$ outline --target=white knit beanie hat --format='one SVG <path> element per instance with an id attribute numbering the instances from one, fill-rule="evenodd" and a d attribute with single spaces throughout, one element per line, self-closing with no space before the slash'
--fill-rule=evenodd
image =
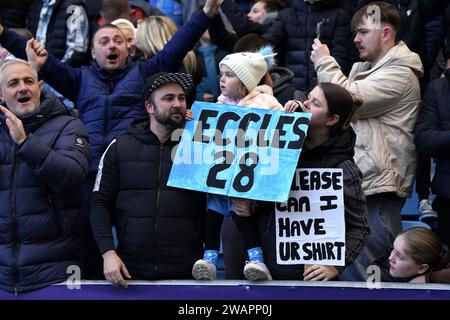
<path id="1" fill-rule="evenodd" d="M 133 24 L 129 20 L 121 18 L 113 21 L 110 23 L 112 24 L 119 27 L 119 28 L 122 26 L 128 29 L 132 32 L 135 37 L 136 35 L 136 29 Z"/>
<path id="2" fill-rule="evenodd" d="M 267 72 L 268 68 L 267 64 L 265 60 L 264 56 L 258 53 L 246 52 L 238 52 L 240 53 L 235 53 L 225 56 L 219 64 L 219 68 L 223 64 L 229 67 L 238 78 L 246 87 L 249 92 L 253 90 L 258 84 Z"/>

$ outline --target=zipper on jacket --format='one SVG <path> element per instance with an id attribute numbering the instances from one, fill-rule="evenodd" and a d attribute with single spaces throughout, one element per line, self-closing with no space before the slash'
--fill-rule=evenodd
<path id="1" fill-rule="evenodd" d="M 104 151 L 108 147 L 107 138 L 107 133 L 109 125 L 109 114 L 110 100 L 106 98 L 107 103 L 104 107 L 104 115 L 103 132 L 103 148 L 102 155 Z M 114 87 L 114 81 L 111 77 L 109 80 L 109 93 L 108 97 L 112 94 Z"/>
<path id="2" fill-rule="evenodd" d="M 108 146 L 106 140 L 106 135 L 108 124 L 108 115 L 109 101 L 105 106 L 104 113 L 103 111 L 104 116 L 103 129 L 102 133 L 103 139 L 103 146 L 102 150 L 105 150 L 106 150 L 107 146 Z M 103 153 L 105 151 L 101 152 Z"/>
<path id="3" fill-rule="evenodd" d="M 114 81 L 111 77 L 109 80 L 109 89 L 110 95 L 113 91 L 114 87 Z"/>
<path id="4" fill-rule="evenodd" d="M 14 151 L 13 166 L 13 177 L 11 197 L 11 207 L 12 229 L 13 235 L 12 233 L 13 247 L 13 260 L 12 273 L 14 288 L 14 292 L 17 296 L 19 289 L 19 275 L 18 264 L 19 236 L 16 212 L 17 208 L 16 207 L 16 200 L 17 178 L 18 170 L 17 155 L 18 147 L 15 143 Z"/>
<path id="5" fill-rule="evenodd" d="M 162 171 L 163 161 L 164 149 L 164 145 L 160 143 L 160 155 L 158 171 L 157 192 L 156 200 L 155 217 L 154 216 L 155 222 L 155 232 L 156 242 L 158 238 L 159 220 L 159 207 L 161 189 Z M 156 264 L 155 264 L 154 269 L 155 273 L 158 269 L 158 265 Z M 156 253 L 157 256 L 158 254 L 158 249 L 159 248 L 155 247 Z"/>

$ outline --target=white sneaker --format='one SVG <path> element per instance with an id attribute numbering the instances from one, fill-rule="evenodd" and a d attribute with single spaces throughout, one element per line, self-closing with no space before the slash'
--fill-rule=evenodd
<path id="1" fill-rule="evenodd" d="M 437 218 L 438 218 L 437 214 L 438 213 L 433 210 L 430 200 L 426 199 L 424 199 L 419 202 L 419 220 L 427 224 L 431 227 L 435 227 L 437 222 Z"/>
<path id="2" fill-rule="evenodd" d="M 195 262 L 195 263 L 193 267 L 192 272 L 193 277 L 197 280 L 215 280 L 216 278 L 216 266 L 208 260 L 200 259 Z"/>
<path id="3" fill-rule="evenodd" d="M 246 264 L 244 268 L 244 276 L 245 276 L 247 280 L 253 281 L 257 281 L 272 280 L 272 278 L 270 272 L 265 264 L 259 261 L 249 261 L 251 262 L 246 262 Z"/>

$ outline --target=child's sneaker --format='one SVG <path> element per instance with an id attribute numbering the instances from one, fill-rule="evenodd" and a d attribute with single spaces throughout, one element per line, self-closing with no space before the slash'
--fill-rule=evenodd
<path id="1" fill-rule="evenodd" d="M 270 274 L 270 272 L 267 267 L 263 262 L 257 261 L 249 261 L 251 262 L 247 262 L 244 268 L 244 276 L 245 276 L 247 280 L 253 281 L 257 281 L 272 280 L 272 278 Z"/>
<path id="2" fill-rule="evenodd" d="M 419 220 L 429 225 L 430 227 L 435 228 L 437 224 L 437 218 L 438 218 L 437 214 L 438 213 L 433 210 L 430 200 L 426 199 L 424 199 L 419 202 Z"/>
<path id="3" fill-rule="evenodd" d="M 200 259 L 195 262 L 195 263 L 193 267 L 192 272 L 193 277 L 197 280 L 215 280 L 216 278 L 216 266 L 208 260 Z"/>

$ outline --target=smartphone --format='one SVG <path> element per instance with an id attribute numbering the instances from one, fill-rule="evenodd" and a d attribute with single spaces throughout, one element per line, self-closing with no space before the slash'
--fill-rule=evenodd
<path id="1" fill-rule="evenodd" d="M 316 37 L 319 41 L 320 40 L 322 25 L 324 21 L 323 22 L 323 18 L 321 21 L 317 23 L 316 28 Z"/>

